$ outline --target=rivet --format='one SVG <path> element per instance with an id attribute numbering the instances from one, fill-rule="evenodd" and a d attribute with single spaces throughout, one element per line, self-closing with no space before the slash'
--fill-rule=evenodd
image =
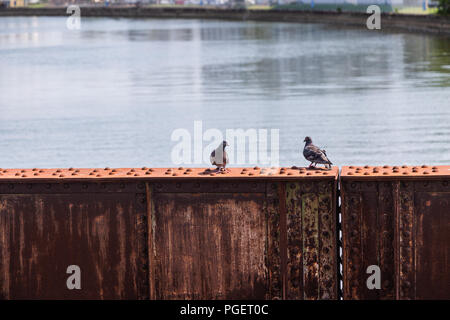
<path id="1" fill-rule="evenodd" d="M 348 175 L 353 175 L 353 173 L 352 172 L 348 172 Z"/>
<path id="2" fill-rule="evenodd" d="M 428 168 L 428 166 L 427 165 L 423 165 L 420 167 L 424 168 Z"/>
<path id="3" fill-rule="evenodd" d="M 364 168 L 366 168 L 366 169 L 370 167 L 367 165 L 365 165 Z"/>
<path id="4" fill-rule="evenodd" d="M 309 172 L 305 175 L 311 175 L 311 173 Z"/>
<path id="5" fill-rule="evenodd" d="M 152 173 L 149 171 L 148 171 L 144 174 L 149 175 Z"/>
<path id="6" fill-rule="evenodd" d="M 389 168 L 389 166 L 387 165 L 383 165 L 383 168 Z"/>
<path id="7" fill-rule="evenodd" d="M 130 172 L 136 172 L 136 170 L 135 169 L 131 169 Z M 113 171 L 115 171 L 114 169 Z"/>
<path id="8" fill-rule="evenodd" d="M 15 176 L 20 176 L 20 173 L 16 173 Z"/>
<path id="9" fill-rule="evenodd" d="M 132 175 L 132 172 L 128 172 L 127 175 Z"/>
<path id="10" fill-rule="evenodd" d="M 369 173 L 367 172 L 365 172 L 364 175 L 369 175 Z"/>
<path id="11" fill-rule="evenodd" d="M 353 169 L 355 167 L 353 166 L 349 166 L 350 169 Z"/>
<path id="12" fill-rule="evenodd" d="M 37 168 L 33 168 L 32 171 L 37 171 Z"/>
<path id="13" fill-rule="evenodd" d="M 142 167 L 141 170 L 147 170 L 149 168 L 145 167 Z"/>
<path id="14" fill-rule="evenodd" d="M 429 174 L 429 172 L 428 171 L 424 171 L 423 174 Z"/>
<path id="15" fill-rule="evenodd" d="M 134 176 L 139 176 L 139 174 L 137 173 L 135 173 Z"/>
<path id="16" fill-rule="evenodd" d="M 110 170 L 110 167 L 105 167 L 104 170 Z"/>
<path id="17" fill-rule="evenodd" d="M 59 177 L 65 177 L 65 175 L 64 174 L 60 174 Z"/>
<path id="18" fill-rule="evenodd" d="M 388 172 L 383 172 L 383 175 L 388 175 Z"/>
<path id="19" fill-rule="evenodd" d="M 178 170 L 183 170 L 184 168 L 183 167 L 179 167 Z"/>
<path id="20" fill-rule="evenodd" d="M 67 170 L 72 171 L 75 169 L 71 167 Z M 34 169 L 33 170 L 34 172 Z"/>
<path id="21" fill-rule="evenodd" d="M 178 174 L 177 173 L 173 173 L 172 176 L 177 176 Z"/>
<path id="22" fill-rule="evenodd" d="M 256 165 L 253 169 L 255 170 L 259 170 L 260 168 L 257 166 Z"/>

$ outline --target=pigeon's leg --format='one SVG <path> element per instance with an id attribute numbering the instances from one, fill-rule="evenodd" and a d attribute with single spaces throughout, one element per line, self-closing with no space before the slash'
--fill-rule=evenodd
<path id="1" fill-rule="evenodd" d="M 312 168 L 313 166 L 313 162 L 311 162 L 311 165 L 310 163 L 309 168 Z"/>

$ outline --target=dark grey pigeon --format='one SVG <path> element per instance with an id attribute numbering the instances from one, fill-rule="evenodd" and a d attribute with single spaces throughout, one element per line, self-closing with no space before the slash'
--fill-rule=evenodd
<path id="1" fill-rule="evenodd" d="M 303 152 L 304 157 L 309 161 L 311 162 L 310 167 L 309 165 L 310 169 L 314 165 L 315 168 L 315 164 L 323 164 L 329 169 L 331 169 L 331 166 L 332 162 L 327 158 L 326 151 L 320 149 L 312 143 L 312 139 L 309 137 L 305 137 L 304 142 L 305 142 L 305 146 Z"/>
<path id="2" fill-rule="evenodd" d="M 211 164 L 217 166 L 216 170 L 222 170 L 220 171 L 226 170 L 226 166 L 229 161 L 228 156 L 225 150 L 226 146 L 230 145 L 224 140 L 216 149 L 211 152 L 210 158 Z"/>

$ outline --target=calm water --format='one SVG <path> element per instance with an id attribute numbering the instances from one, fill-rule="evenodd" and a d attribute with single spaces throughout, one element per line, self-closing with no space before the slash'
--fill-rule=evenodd
<path id="1" fill-rule="evenodd" d="M 317 24 L 300 24 L 187 20 L 120 19 L 84 18 L 81 31 L 68 31 L 65 26 L 65 18 L 15 18 L 0 18 L 0 167 L 99 167 L 172 166 L 171 151 L 176 143 L 171 140 L 171 133 L 178 128 L 184 128 L 193 133 L 194 120 L 203 120 L 203 129 L 280 129 L 280 165 L 307 165 L 300 153 L 305 135 L 311 136 L 316 144 L 327 149 L 327 153 L 335 164 L 450 164 L 450 39 L 427 35 L 383 33 L 361 29 L 339 29 Z"/>

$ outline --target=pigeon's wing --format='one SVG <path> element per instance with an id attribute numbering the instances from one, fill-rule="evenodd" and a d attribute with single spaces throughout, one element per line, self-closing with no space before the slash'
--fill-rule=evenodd
<path id="1" fill-rule="evenodd" d="M 327 157 L 325 152 L 317 147 L 313 145 L 309 145 L 304 148 L 304 152 L 303 153 L 305 157 L 308 161 L 319 163 L 331 163 L 329 159 Z"/>

